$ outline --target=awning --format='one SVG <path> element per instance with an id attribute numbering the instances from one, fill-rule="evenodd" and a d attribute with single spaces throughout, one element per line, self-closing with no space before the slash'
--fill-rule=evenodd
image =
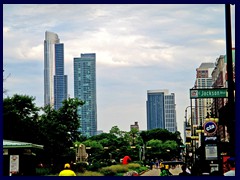
<path id="1" fill-rule="evenodd" d="M 41 145 L 25 142 L 16 141 L 8 140 L 3 140 L 3 149 L 16 148 L 34 148 L 43 149 L 43 145 Z"/>

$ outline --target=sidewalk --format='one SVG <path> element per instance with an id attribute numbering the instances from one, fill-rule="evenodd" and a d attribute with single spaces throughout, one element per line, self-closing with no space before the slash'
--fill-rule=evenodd
<path id="1" fill-rule="evenodd" d="M 159 176 L 160 174 L 160 169 L 154 169 L 156 168 L 153 169 L 146 172 L 139 176 Z"/>
<path id="2" fill-rule="evenodd" d="M 139 176 L 160 176 L 160 169 L 153 168 L 152 170 L 149 170 L 141 175 Z M 182 173 L 181 167 L 180 166 L 176 166 L 174 169 L 170 168 L 169 170 L 172 174 L 173 176 L 177 176 L 181 171 Z"/>

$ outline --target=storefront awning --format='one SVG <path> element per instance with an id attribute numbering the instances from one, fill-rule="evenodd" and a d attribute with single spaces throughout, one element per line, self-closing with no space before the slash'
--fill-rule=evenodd
<path id="1" fill-rule="evenodd" d="M 43 149 L 43 145 L 41 145 L 25 142 L 16 141 L 8 140 L 3 140 L 3 149 L 16 148 L 34 148 Z"/>

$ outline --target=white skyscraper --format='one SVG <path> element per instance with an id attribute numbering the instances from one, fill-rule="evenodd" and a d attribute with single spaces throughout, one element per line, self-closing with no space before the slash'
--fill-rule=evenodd
<path id="1" fill-rule="evenodd" d="M 52 32 L 47 31 L 45 32 L 44 49 L 44 107 L 45 105 L 49 105 L 53 106 L 54 104 L 54 83 L 55 65 L 55 45 L 56 43 L 60 43 L 60 39 L 59 39 L 57 34 Z"/>

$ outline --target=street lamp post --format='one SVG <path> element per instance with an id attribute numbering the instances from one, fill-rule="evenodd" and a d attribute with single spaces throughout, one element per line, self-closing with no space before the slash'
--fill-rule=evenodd
<path id="1" fill-rule="evenodd" d="M 192 164 L 196 163 L 195 162 L 196 156 L 196 146 L 197 146 L 196 142 L 198 139 L 199 145 L 200 147 L 203 143 L 203 134 L 201 133 L 201 134 L 197 136 L 196 133 L 198 132 L 197 129 L 199 129 L 199 126 L 201 131 L 202 132 L 202 127 L 203 123 L 202 121 L 204 120 L 200 119 L 198 125 L 193 123 L 193 112 L 192 110 L 197 107 L 195 106 L 192 106 L 192 102 L 191 100 L 191 105 L 186 107 L 185 112 L 185 128 L 190 125 L 189 124 L 187 117 L 187 112 L 188 108 L 191 108 L 190 123 L 191 140 L 191 149 L 190 151 L 192 156 L 189 157 L 192 158 Z M 210 108 L 211 106 L 211 105 L 209 106 L 196 106 L 198 107 Z M 196 127 L 196 131 L 194 130 Z"/>

